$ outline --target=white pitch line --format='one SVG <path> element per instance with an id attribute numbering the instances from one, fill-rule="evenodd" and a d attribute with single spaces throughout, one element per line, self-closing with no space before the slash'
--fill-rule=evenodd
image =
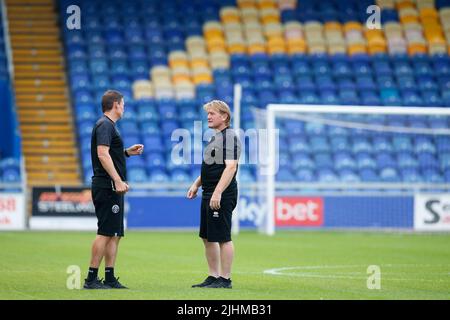
<path id="1" fill-rule="evenodd" d="M 329 269 L 354 268 L 359 267 L 367 267 L 370 265 L 319 265 L 317 266 L 308 266 L 286 267 L 277 268 L 269 269 L 263 271 L 264 274 L 279 276 L 298 277 L 313 278 L 336 279 L 367 279 L 367 277 L 358 277 L 347 275 L 342 275 L 332 274 L 324 275 L 308 273 L 303 272 L 301 273 L 283 272 L 290 270 L 306 270 Z M 387 264 L 383 265 L 380 265 L 380 268 L 385 267 L 391 268 L 396 267 L 410 267 L 414 268 L 421 267 L 450 267 L 450 265 L 416 264 Z M 441 279 L 431 280 L 433 279 L 411 278 L 389 278 L 383 277 L 383 280 L 394 281 L 414 281 L 437 282 L 447 282 L 448 280 Z"/>

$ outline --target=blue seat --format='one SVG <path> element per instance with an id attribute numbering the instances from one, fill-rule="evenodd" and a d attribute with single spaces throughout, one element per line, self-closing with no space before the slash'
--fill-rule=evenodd
<path id="1" fill-rule="evenodd" d="M 326 168 L 324 169 L 322 169 L 318 170 L 318 181 L 321 182 L 338 182 L 339 180 L 338 176 L 336 174 L 333 170 Z"/>
<path id="2" fill-rule="evenodd" d="M 413 90 L 408 90 L 410 91 L 404 91 L 402 94 L 402 105 L 409 106 L 421 106 L 423 105 L 423 101 L 421 97 Z"/>
<path id="3" fill-rule="evenodd" d="M 189 174 L 185 171 L 181 169 L 176 169 L 171 172 L 171 181 L 173 182 L 184 183 L 191 182 L 191 178 Z"/>
<path id="4" fill-rule="evenodd" d="M 278 158 L 279 166 L 282 167 L 291 167 L 293 163 L 289 153 L 287 152 L 281 152 L 278 154 Z"/>
<path id="5" fill-rule="evenodd" d="M 401 170 L 401 174 L 403 182 L 414 183 L 418 183 L 423 182 L 423 178 L 419 172 L 418 170 L 411 168 L 406 168 L 408 169 L 403 169 Z"/>
<path id="6" fill-rule="evenodd" d="M 316 178 L 313 171 L 311 170 L 305 169 L 301 169 L 297 171 L 296 178 L 301 182 L 312 182 L 316 181 Z"/>
<path id="7" fill-rule="evenodd" d="M 284 128 L 288 131 L 290 135 L 295 136 L 299 136 L 304 134 L 304 122 L 302 122 L 288 119 L 284 121 Z"/>
<path id="8" fill-rule="evenodd" d="M 400 151 L 409 151 L 413 149 L 412 141 L 410 137 L 408 136 L 394 136 L 392 139 L 392 143 L 395 150 Z"/>
<path id="9" fill-rule="evenodd" d="M 437 159 L 433 154 L 424 152 L 418 154 L 417 157 L 419 164 L 419 166 L 423 169 L 430 168 L 437 169 L 441 166 L 440 165 Z"/>
<path id="10" fill-rule="evenodd" d="M 370 154 L 362 152 L 363 153 L 358 153 L 356 156 L 356 160 L 358 168 L 361 170 L 370 169 L 374 170 L 378 168 L 377 162 L 370 156 Z"/>
<path id="11" fill-rule="evenodd" d="M 276 180 L 283 182 L 291 182 L 295 181 L 295 176 L 292 171 L 286 168 L 280 168 L 276 175 Z"/>
<path id="12" fill-rule="evenodd" d="M 310 139 L 310 143 L 312 152 L 326 152 L 330 150 L 330 146 L 326 138 L 322 136 L 315 136 Z"/>
<path id="13" fill-rule="evenodd" d="M 330 145 L 334 152 L 343 151 L 347 151 L 351 149 L 350 146 L 350 144 L 348 138 L 344 136 L 330 136 Z"/>
<path id="14" fill-rule="evenodd" d="M 296 82 L 297 87 L 300 93 L 303 90 L 315 90 L 316 87 L 314 82 L 311 76 L 307 76 L 304 75 L 297 77 Z"/>
<path id="15" fill-rule="evenodd" d="M 139 132 L 139 128 L 137 122 L 133 121 L 127 121 L 123 120 L 119 122 L 118 121 L 119 125 L 118 126 L 121 133 L 121 135 L 126 136 L 133 135 L 137 135 L 141 132 Z"/>
<path id="16" fill-rule="evenodd" d="M 450 152 L 450 137 L 446 136 L 435 137 L 435 145 L 437 149 L 438 154 L 442 154 L 448 152 Z"/>
<path id="17" fill-rule="evenodd" d="M 314 161 L 318 169 L 329 168 L 329 169 L 334 168 L 334 162 L 332 157 L 330 153 L 316 153 L 318 154 L 314 154 Z"/>
<path id="18" fill-rule="evenodd" d="M 380 173 L 380 177 L 383 182 L 400 182 L 400 178 L 398 173 L 396 169 L 392 167 L 385 167 L 381 169 Z"/>
<path id="19" fill-rule="evenodd" d="M 431 168 L 427 168 L 422 171 L 422 173 L 423 177 L 426 183 L 443 183 L 444 181 L 444 179 L 438 169 Z"/>
<path id="20" fill-rule="evenodd" d="M 148 153 L 146 157 L 146 165 L 149 170 L 153 169 L 154 168 L 165 168 L 166 164 L 165 158 L 163 153 L 159 153 L 155 151 L 151 151 L 153 152 Z M 144 150 L 148 148 L 144 147 Z"/>
<path id="21" fill-rule="evenodd" d="M 96 74 L 92 76 L 92 85 L 94 90 L 99 91 L 105 91 L 111 87 L 111 84 L 109 76 L 104 74 Z"/>
<path id="22" fill-rule="evenodd" d="M 367 182 L 376 182 L 380 181 L 380 177 L 379 177 L 374 169 L 367 168 L 365 169 L 360 170 L 359 175 L 360 176 L 362 181 Z"/>
<path id="23" fill-rule="evenodd" d="M 339 90 L 339 98 L 341 102 L 341 104 L 348 105 L 356 105 L 360 104 L 360 100 L 356 91 L 357 90 L 347 89 L 341 89 L 343 90 Z"/>
<path id="24" fill-rule="evenodd" d="M 139 167 L 132 167 L 127 170 L 127 179 L 129 182 L 136 183 L 143 183 L 148 182 L 149 179 L 146 172 L 145 168 Z"/>
<path id="25" fill-rule="evenodd" d="M 434 153 L 436 152 L 436 148 L 432 140 L 429 138 L 421 136 L 420 136 L 415 139 L 415 144 L 414 149 L 416 153 L 420 153 L 425 152 L 430 153 Z"/>
<path id="26" fill-rule="evenodd" d="M 321 104 L 330 105 L 336 105 L 340 104 L 340 102 L 339 98 L 333 90 L 324 90 L 320 91 L 320 97 L 321 101 L 320 102 Z"/>
<path id="27" fill-rule="evenodd" d="M 300 170 L 305 169 L 314 170 L 316 166 L 314 161 L 307 155 L 300 153 L 298 153 L 293 155 L 292 162 L 292 168 L 295 170 Z M 281 158 L 280 161 L 281 163 Z"/>
<path id="28" fill-rule="evenodd" d="M 439 159 L 441 167 L 445 170 L 446 170 L 450 169 L 450 152 L 443 153 L 445 154 L 440 155 Z"/>
<path id="29" fill-rule="evenodd" d="M 144 140 L 144 150 L 147 150 L 150 155 L 151 153 L 152 152 L 161 152 L 165 151 L 165 148 L 162 141 L 161 137 L 158 135 L 154 135 L 152 136 L 145 136 L 143 142 Z"/>
<path id="30" fill-rule="evenodd" d="M 125 148 L 129 147 L 133 145 L 142 143 L 142 140 L 141 140 L 139 135 L 133 134 L 129 134 L 131 135 L 125 135 L 122 137 L 124 145 Z"/>
<path id="31" fill-rule="evenodd" d="M 336 85 L 334 81 L 331 76 L 325 75 L 319 75 L 315 77 L 315 81 L 316 87 L 320 90 L 336 90 Z"/>
<path id="32" fill-rule="evenodd" d="M 356 182 L 360 182 L 361 180 L 360 176 L 353 171 L 349 169 L 342 169 L 344 170 L 339 170 L 339 177 L 342 182 L 350 182 L 348 183 Z"/>
<path id="33" fill-rule="evenodd" d="M 326 127 L 324 124 L 317 122 L 307 122 L 305 125 L 305 132 L 309 135 L 322 135 L 326 134 Z"/>
<path id="34" fill-rule="evenodd" d="M 127 168 L 145 168 L 146 166 L 146 164 L 142 156 L 134 156 L 127 159 Z"/>
<path id="35" fill-rule="evenodd" d="M 394 151 L 391 143 L 387 137 L 379 136 L 377 136 L 373 138 L 373 150 L 376 152 L 390 152 Z"/>
<path id="36" fill-rule="evenodd" d="M 305 152 L 310 152 L 310 148 L 311 149 L 309 144 L 305 138 L 301 138 L 293 137 L 290 139 L 289 140 L 289 149 L 291 153 L 295 153 L 300 152 L 304 153 Z"/>
<path id="37" fill-rule="evenodd" d="M 398 165 L 400 168 L 404 168 L 415 169 L 419 167 L 419 163 L 413 154 L 409 152 L 399 152 L 397 155 L 397 159 Z"/>
<path id="38" fill-rule="evenodd" d="M 334 159 L 334 164 L 335 162 L 334 168 L 338 170 L 347 169 L 356 169 L 357 165 L 356 162 L 348 152 L 339 152 L 335 154 Z"/>
<path id="39" fill-rule="evenodd" d="M 381 152 L 383 153 L 380 153 L 376 154 L 376 159 L 378 167 L 381 169 L 388 167 L 391 167 L 395 168 L 397 166 L 397 162 L 393 157 L 391 153 Z"/>
<path id="40" fill-rule="evenodd" d="M 353 145 L 352 150 L 354 154 L 362 152 L 371 153 L 372 153 L 373 149 L 371 143 L 365 138 L 358 138 L 358 137 L 353 139 Z"/>
<path id="41" fill-rule="evenodd" d="M 426 106 L 433 106 L 437 107 L 442 106 L 444 105 L 442 100 L 438 91 L 434 91 L 430 90 L 431 91 L 423 91 L 422 93 L 423 105 Z"/>
<path id="42" fill-rule="evenodd" d="M 373 90 L 377 85 L 371 75 L 365 75 L 361 76 L 357 76 L 355 79 L 357 88 L 360 90 Z"/>
<path id="43" fill-rule="evenodd" d="M 361 101 L 363 105 L 374 105 L 376 106 L 381 105 L 381 100 L 378 94 L 374 91 L 361 90 L 360 94 L 361 96 Z"/>
<path id="44" fill-rule="evenodd" d="M 386 88 L 380 90 L 381 101 L 383 105 L 389 105 L 398 106 L 402 105 L 402 103 L 401 99 L 397 90 L 393 89 Z"/>
<path id="45" fill-rule="evenodd" d="M 161 116 L 162 120 L 172 120 L 177 118 L 177 110 L 175 104 L 163 104 L 159 106 L 159 113 Z"/>
<path id="46" fill-rule="evenodd" d="M 108 72 L 109 70 L 108 64 L 106 60 L 102 59 L 93 59 L 91 60 L 90 61 L 90 69 L 93 75 L 94 74 L 104 74 Z"/>

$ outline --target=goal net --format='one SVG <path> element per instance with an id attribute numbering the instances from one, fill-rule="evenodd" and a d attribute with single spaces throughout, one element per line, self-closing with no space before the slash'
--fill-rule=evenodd
<path id="1" fill-rule="evenodd" d="M 450 109 L 441 108 L 337 106 L 309 105 L 284 105 L 272 104 L 266 110 L 254 109 L 255 127 L 268 129 L 269 137 L 267 147 L 268 162 L 258 165 L 259 200 L 266 211 L 260 229 L 263 233 L 274 234 L 276 227 L 390 228 L 416 228 L 418 195 L 444 195 L 450 191 Z M 441 207 L 430 210 L 425 199 L 424 210 L 422 220 L 426 223 L 440 215 L 441 222 L 450 225 L 450 219 Z M 279 138 L 269 134 L 277 129 Z"/>

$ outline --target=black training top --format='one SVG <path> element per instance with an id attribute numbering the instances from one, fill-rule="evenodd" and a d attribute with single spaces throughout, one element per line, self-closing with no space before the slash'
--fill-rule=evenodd
<path id="1" fill-rule="evenodd" d="M 228 127 L 223 130 L 218 132 L 211 138 L 204 151 L 201 169 L 201 180 L 203 192 L 202 195 L 205 199 L 211 197 L 220 179 L 225 168 L 225 160 L 238 160 L 240 155 L 241 149 L 240 141 L 235 132 Z M 228 198 L 237 196 L 237 190 L 236 173 L 228 187 L 222 192 L 222 198 Z"/>
<path id="2" fill-rule="evenodd" d="M 96 123 L 93 129 L 91 139 L 91 155 L 93 171 L 94 174 L 92 178 L 92 186 L 100 187 L 111 188 L 111 178 L 107 172 L 103 167 L 98 157 L 97 148 L 98 145 L 110 146 L 109 152 L 116 170 L 123 181 L 126 181 L 126 164 L 124 150 L 124 145 L 121 137 L 115 125 L 114 121 L 103 115 Z"/>

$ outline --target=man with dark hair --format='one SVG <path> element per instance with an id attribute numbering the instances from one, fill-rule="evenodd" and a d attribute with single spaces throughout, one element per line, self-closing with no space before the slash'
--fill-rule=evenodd
<path id="1" fill-rule="evenodd" d="M 218 100 L 213 100 L 204 106 L 208 119 L 208 127 L 215 130 L 215 134 L 210 141 L 205 149 L 201 170 L 201 174 L 194 182 L 187 192 L 187 198 L 192 199 L 196 197 L 199 187 L 203 188 L 201 207 L 200 227 L 199 236 L 203 240 L 209 271 L 208 277 L 201 283 L 193 285 L 192 287 L 213 288 L 232 288 L 231 269 L 234 256 L 234 247 L 231 237 L 231 231 L 232 213 L 237 204 L 238 189 L 236 180 L 236 176 L 241 148 L 240 141 L 234 130 L 230 129 L 231 111 L 225 102 Z"/>
<path id="2" fill-rule="evenodd" d="M 96 289 L 125 288 L 114 275 L 114 267 L 120 238 L 124 236 L 124 195 L 129 189 L 126 179 L 126 164 L 125 157 L 142 154 L 144 145 L 138 143 L 124 150 L 122 138 L 116 128 L 115 123 L 122 118 L 124 111 L 124 102 L 123 95 L 116 91 L 107 90 L 102 97 L 102 106 L 103 116 L 98 120 L 93 129 L 91 139 L 91 154 L 93 170 L 92 185 L 92 197 L 98 222 L 98 231 L 92 246 L 91 258 L 89 272 L 84 285 L 84 289 Z M 98 269 L 104 256 L 105 258 L 105 282 L 98 279 Z"/>

